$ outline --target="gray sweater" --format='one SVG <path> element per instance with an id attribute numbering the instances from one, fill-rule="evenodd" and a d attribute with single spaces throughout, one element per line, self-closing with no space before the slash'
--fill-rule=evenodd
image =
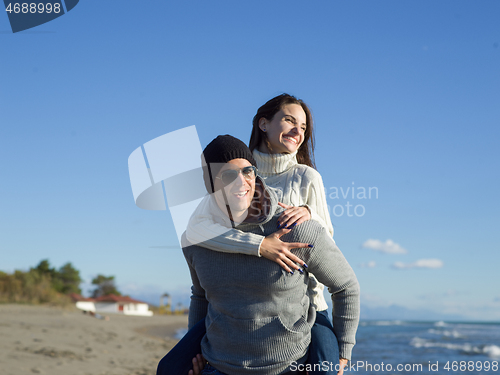
<path id="1" fill-rule="evenodd" d="M 201 343 L 202 353 L 207 361 L 218 370 L 231 375 L 245 375 L 249 374 L 270 375 L 280 374 L 289 370 L 292 362 L 298 361 L 306 355 L 310 341 L 310 331 L 315 319 L 315 312 L 307 295 L 308 272 L 288 274 L 276 263 L 266 259 L 242 254 L 215 252 L 196 245 L 190 245 L 183 236 L 183 250 L 190 270 L 193 283 L 189 319 L 189 328 L 206 316 L 206 334 Z M 307 263 L 309 269 L 331 292 L 333 304 L 333 323 L 341 357 L 350 359 L 359 319 L 359 286 L 354 272 L 324 227 L 311 220 L 299 225 L 280 239 L 287 242 L 301 242 L 313 244 L 313 248 L 294 249 L 293 252 Z M 257 233 L 266 236 L 277 230 L 277 220 L 282 210 L 277 204 L 276 193 L 259 179 L 257 180 L 269 193 L 270 211 L 258 224 L 240 224 L 237 228 L 245 232 Z M 212 198 L 213 215 L 220 223 L 228 225 L 229 221 Z"/>

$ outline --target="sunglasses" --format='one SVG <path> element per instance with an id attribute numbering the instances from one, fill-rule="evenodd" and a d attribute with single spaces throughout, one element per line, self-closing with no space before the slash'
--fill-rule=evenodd
<path id="1" fill-rule="evenodd" d="M 240 172 L 241 172 L 244 178 L 248 181 L 255 179 L 257 171 L 257 168 L 254 166 L 250 166 L 239 169 L 228 169 L 222 172 L 221 175 L 216 177 L 216 178 L 221 180 L 224 185 L 228 185 L 232 183 L 232 182 L 236 180 Z"/>

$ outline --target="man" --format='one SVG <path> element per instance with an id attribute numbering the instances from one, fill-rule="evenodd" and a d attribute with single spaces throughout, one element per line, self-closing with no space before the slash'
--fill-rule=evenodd
<path id="1" fill-rule="evenodd" d="M 297 370 L 305 369 L 311 329 L 315 319 L 315 311 L 307 296 L 308 271 L 312 272 L 318 280 L 327 286 L 332 294 L 334 331 L 338 341 L 341 363 L 345 364 L 350 357 L 359 318 L 359 286 L 353 271 L 325 229 L 315 221 L 307 221 L 284 233 L 282 239 L 299 248 L 292 251 L 307 264 L 308 268 L 294 274 L 287 273 L 276 263 L 265 259 L 241 254 L 212 251 L 197 245 L 192 245 L 183 237 L 183 250 L 191 273 L 193 284 L 189 320 L 189 328 L 203 320 L 207 331 L 201 342 L 202 353 L 208 364 L 202 373 L 240 375 L 252 374 L 269 375 L 292 373 Z M 204 170 L 205 184 L 210 195 L 209 209 L 216 222 L 229 228 L 234 227 L 244 232 L 257 233 L 266 236 L 276 231 L 278 218 L 282 210 L 279 206 L 276 192 L 265 185 L 264 181 L 256 175 L 256 164 L 248 147 L 236 138 L 227 135 L 217 137 L 205 149 L 203 153 L 207 166 Z M 336 366 L 338 359 L 332 358 L 332 366 Z"/>

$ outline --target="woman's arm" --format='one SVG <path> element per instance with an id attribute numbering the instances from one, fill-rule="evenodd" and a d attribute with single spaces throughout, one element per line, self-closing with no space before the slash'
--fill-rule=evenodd
<path id="1" fill-rule="evenodd" d="M 258 256 L 262 256 L 277 263 L 288 272 L 293 270 L 298 270 L 305 264 L 301 259 L 291 252 L 292 248 L 307 247 L 309 244 L 297 243 L 289 243 L 281 241 L 280 237 L 289 231 L 285 230 L 280 230 L 266 237 L 251 233 L 246 233 L 236 229 L 227 227 L 215 222 L 213 215 L 210 208 L 210 197 L 206 196 L 202 201 L 191 217 L 186 230 L 186 238 L 192 244 L 197 244 L 214 251 L 232 253 L 237 253 Z"/>
<path id="2" fill-rule="evenodd" d="M 293 227 L 311 219 L 311 212 L 310 208 L 305 205 L 296 207 L 297 206 L 286 205 L 278 201 L 278 205 L 285 209 L 281 215 L 278 220 L 278 228 L 287 228 L 291 229 Z"/>
<path id="3" fill-rule="evenodd" d="M 221 225 L 214 220 L 210 199 L 210 196 L 206 196 L 197 208 L 189 220 L 186 232 L 187 240 L 192 244 L 199 244 L 208 249 L 220 252 L 237 253 L 249 255 L 260 256 L 259 249 L 264 237 L 251 233 L 245 233 L 239 230 Z"/>

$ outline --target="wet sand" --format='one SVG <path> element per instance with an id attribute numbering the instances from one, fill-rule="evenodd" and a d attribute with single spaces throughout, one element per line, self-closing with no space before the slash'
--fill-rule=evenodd
<path id="1" fill-rule="evenodd" d="M 8 304 L 0 305 L 0 374 L 5 375 L 43 374 L 57 375 L 155 375 L 158 361 L 178 342 L 174 337 L 177 330 L 187 327 L 187 316 L 164 316 L 142 317 L 125 316 L 109 314 L 109 321 L 98 319 L 72 308 L 65 309 L 43 306 L 33 306 Z"/>

